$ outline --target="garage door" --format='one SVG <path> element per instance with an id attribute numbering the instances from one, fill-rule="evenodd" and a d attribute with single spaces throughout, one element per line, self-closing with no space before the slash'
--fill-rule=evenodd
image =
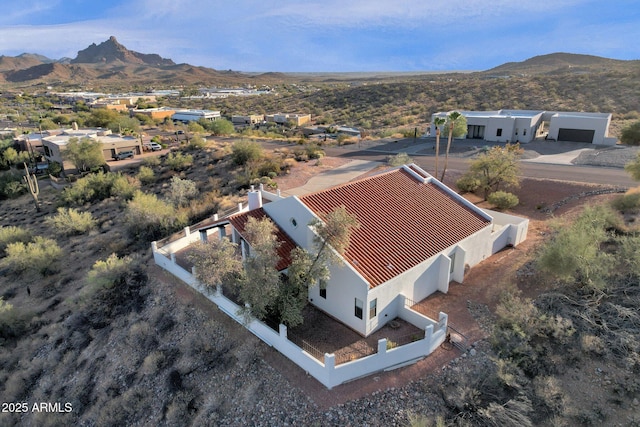
<path id="1" fill-rule="evenodd" d="M 559 131 L 557 141 L 566 141 L 579 142 L 592 143 L 594 138 L 595 130 L 573 129 L 560 128 Z"/>

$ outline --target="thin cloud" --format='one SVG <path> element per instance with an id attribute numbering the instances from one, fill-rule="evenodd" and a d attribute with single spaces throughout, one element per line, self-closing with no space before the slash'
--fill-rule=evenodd
<path id="1" fill-rule="evenodd" d="M 464 2 L 401 0 L 392 3 L 388 0 L 312 0 L 308 2 L 289 0 L 274 2 L 239 0 L 234 3 L 221 0 L 118 0 L 105 4 L 78 0 L 59 5 L 56 12 L 65 16 L 58 23 L 53 17 L 44 25 L 24 25 L 42 12 L 45 2 L 28 2 L 21 25 L 0 25 L 0 53 L 13 55 L 25 52 L 41 53 L 52 58 L 71 57 L 92 43 L 100 43 L 112 35 L 129 49 L 146 53 L 155 53 L 175 61 L 216 68 L 249 71 L 340 71 L 487 69 L 502 63 L 556 51 L 585 52 L 605 56 L 617 54 L 621 57 L 639 56 L 640 48 L 628 40 L 640 39 L 640 26 L 632 14 L 620 14 L 596 0 L 468 0 Z M 73 21 L 73 3 L 97 10 L 83 9 L 83 16 L 96 18 Z M 623 10 L 634 1 L 621 0 Z"/>

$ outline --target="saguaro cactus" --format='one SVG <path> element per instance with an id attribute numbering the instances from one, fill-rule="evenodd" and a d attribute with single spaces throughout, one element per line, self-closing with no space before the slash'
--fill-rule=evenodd
<path id="1" fill-rule="evenodd" d="M 40 206 L 38 198 L 39 192 L 39 186 L 37 178 L 34 174 L 30 174 L 29 170 L 25 162 L 24 164 L 26 174 L 23 178 L 27 184 L 30 192 L 34 200 L 35 205 L 38 212 L 40 211 Z"/>

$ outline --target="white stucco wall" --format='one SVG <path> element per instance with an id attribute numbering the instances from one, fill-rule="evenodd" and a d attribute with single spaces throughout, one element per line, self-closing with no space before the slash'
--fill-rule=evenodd
<path id="1" fill-rule="evenodd" d="M 308 226 L 309 222 L 316 218 L 313 212 L 304 205 L 296 196 L 292 196 L 264 204 L 263 209 L 279 226 L 284 231 L 291 237 L 296 244 L 308 250 L 312 249 L 314 244 L 313 240 L 314 234 Z"/>
<path id="2" fill-rule="evenodd" d="M 438 291 L 447 293 L 451 279 L 462 283 L 464 276 L 465 265 L 473 266 L 492 254 L 491 224 L 466 239 L 438 254 L 409 270 L 374 288 L 369 290 L 366 306 L 366 336 L 381 327 L 387 322 L 398 316 L 401 308 L 398 304 L 397 295 L 403 295 L 415 301 L 419 301 Z M 369 302 L 377 298 L 377 316 L 369 319 Z M 452 260 L 454 262 L 453 271 L 450 275 Z"/>
<path id="3" fill-rule="evenodd" d="M 367 335 L 366 325 L 368 312 L 368 285 L 364 279 L 346 264 L 341 266 L 330 266 L 330 273 L 331 276 L 326 288 L 326 299 L 319 296 L 319 286 L 315 286 L 309 290 L 309 298 L 310 302 L 328 314 L 339 320 L 346 325 L 359 333 L 363 335 Z M 361 319 L 355 316 L 355 297 L 363 302 L 363 318 Z"/>
<path id="4" fill-rule="evenodd" d="M 610 114 L 585 113 L 581 114 L 579 113 L 567 114 L 555 113 L 550 119 L 548 137 L 552 139 L 558 139 L 559 129 L 563 128 L 568 129 L 575 129 L 594 130 L 593 144 L 604 145 L 606 141 L 608 134 L 611 118 Z"/>

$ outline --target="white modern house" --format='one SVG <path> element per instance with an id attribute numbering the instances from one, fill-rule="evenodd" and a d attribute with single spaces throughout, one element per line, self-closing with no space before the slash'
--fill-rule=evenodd
<path id="1" fill-rule="evenodd" d="M 176 109 L 174 114 L 172 116 L 173 121 L 180 121 L 186 123 L 192 121 L 196 121 L 203 120 L 212 121 L 220 119 L 221 117 L 220 111 L 206 110 L 180 109 Z"/>
<path id="2" fill-rule="evenodd" d="M 498 110 L 496 111 L 459 111 L 467 119 L 467 134 L 462 138 L 473 139 L 481 139 L 492 142 L 516 142 L 527 143 L 539 138 L 543 138 L 556 141 L 566 141 L 590 143 L 598 145 L 615 145 L 617 140 L 608 136 L 612 114 L 606 113 L 563 112 L 531 110 Z M 432 116 L 430 133 L 435 136 L 436 130 L 432 120 L 437 117 L 446 118 L 448 112 L 438 112 Z"/>
<path id="3" fill-rule="evenodd" d="M 272 201 L 262 204 L 263 190 L 254 190 L 249 193 L 249 210 L 232 216 L 206 228 L 218 228 L 223 237 L 222 228 L 231 225 L 230 238 L 241 246 L 243 256 L 250 254 L 250 246 L 243 237 L 245 225 L 250 217 L 258 218 L 269 217 L 276 225 L 280 242 L 278 270 L 285 271 L 290 261 L 289 252 L 297 246 L 313 252 L 315 232 L 308 224 L 315 219 L 323 220 L 328 213 L 343 205 L 358 221 L 361 226 L 353 231 L 341 265 L 330 265 L 331 277 L 325 288 L 314 286 L 309 291 L 309 302 L 364 336 L 368 336 L 399 315 L 405 297 L 417 302 L 437 291 L 447 293 L 450 281 L 463 282 L 465 270 L 508 245 L 515 246 L 526 238 L 528 220 L 499 213 L 500 219 L 470 203 L 417 166 L 412 164 L 370 177 L 299 197 L 269 197 Z"/>

